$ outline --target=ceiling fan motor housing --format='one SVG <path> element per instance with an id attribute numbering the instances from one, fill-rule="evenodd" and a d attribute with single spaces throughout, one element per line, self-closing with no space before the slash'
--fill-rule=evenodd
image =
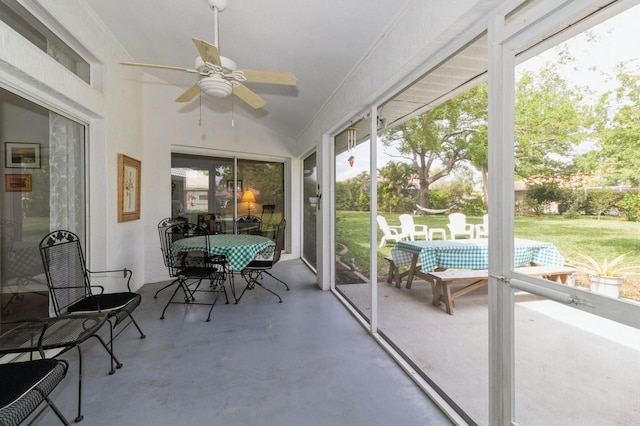
<path id="1" fill-rule="evenodd" d="M 219 75 L 217 74 L 210 75 L 212 76 L 205 77 L 200 80 L 198 84 L 200 87 L 201 91 L 208 95 L 216 97 L 223 98 L 231 94 L 233 90 L 231 83 Z"/>

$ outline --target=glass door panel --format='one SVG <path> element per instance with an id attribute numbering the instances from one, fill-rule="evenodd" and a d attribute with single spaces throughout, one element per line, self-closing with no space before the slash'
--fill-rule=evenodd
<path id="1" fill-rule="evenodd" d="M 634 117 L 638 110 L 640 72 L 637 64 L 640 48 L 631 41 L 639 37 L 640 7 L 636 6 L 612 17 L 610 12 L 594 18 L 588 28 L 541 53 L 515 68 L 515 171 L 516 179 L 514 237 L 546 242 L 555 246 L 565 263 L 577 267 L 574 277 L 565 283 L 547 280 L 546 287 L 525 277 L 531 292 L 515 291 L 515 373 L 516 421 L 523 424 L 636 424 L 640 421 L 640 370 L 636 367 L 640 354 L 640 330 L 629 326 L 640 314 L 640 280 L 637 275 L 626 276 L 617 290 L 607 292 L 603 301 L 592 281 L 595 267 L 624 254 L 622 265 L 640 265 L 639 225 L 633 216 L 638 203 L 636 158 L 640 158 L 640 147 L 637 142 L 638 122 Z M 557 303 L 565 297 L 578 297 L 579 303 Z M 585 256 L 592 258 L 594 265 Z"/>
<path id="2" fill-rule="evenodd" d="M 317 214 L 319 206 L 318 191 L 317 171 L 316 152 L 304 159 L 303 166 L 303 197 L 302 201 L 303 221 L 303 251 L 302 256 L 304 261 L 308 263 L 315 271 L 317 267 L 316 248 L 316 236 Z"/>
<path id="3" fill-rule="evenodd" d="M 335 137 L 335 190 L 334 194 L 335 210 L 335 255 L 336 259 L 335 270 L 335 286 L 363 316 L 370 319 L 371 301 L 370 240 L 370 186 L 371 182 L 370 157 L 370 119 L 364 119 L 350 126 Z"/>

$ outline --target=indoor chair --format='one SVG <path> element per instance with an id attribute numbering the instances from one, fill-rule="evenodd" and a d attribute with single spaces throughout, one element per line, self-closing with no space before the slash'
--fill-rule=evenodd
<path id="1" fill-rule="evenodd" d="M 283 281 L 273 275 L 268 271 L 279 261 L 285 242 L 285 235 L 286 221 L 283 217 L 277 228 L 275 246 L 272 258 L 268 259 L 260 259 L 260 252 L 241 272 L 241 276 L 246 280 L 247 284 L 236 301 L 238 303 L 247 289 L 252 289 L 256 285 L 273 294 L 277 297 L 281 304 L 282 300 L 278 294 L 268 288 L 264 287 L 260 281 L 265 273 L 285 286 L 286 290 L 289 291 L 289 286 Z"/>
<path id="2" fill-rule="evenodd" d="M 262 229 L 262 222 L 260 218 L 256 216 L 251 215 L 239 216 L 235 221 L 236 227 L 236 234 L 244 234 L 261 235 Z"/>
<path id="3" fill-rule="evenodd" d="M 68 313 L 107 313 L 110 326 L 110 336 L 108 344 L 113 354 L 114 329 L 127 317 L 134 324 L 142 338 L 146 337 L 131 314 L 141 302 L 141 294 L 131 292 L 130 285 L 132 271 L 128 269 L 101 271 L 91 271 L 86 268 L 85 260 L 79 238 L 76 234 L 65 230 L 59 230 L 50 233 L 41 240 L 40 249 L 52 306 L 56 316 Z M 92 285 L 90 281 L 90 274 L 106 274 L 118 272 L 126 281 L 127 291 L 106 293 L 102 285 Z M 111 356 L 111 371 L 113 372 L 114 357 Z M 118 362 L 116 367 L 123 365 Z"/>
<path id="4" fill-rule="evenodd" d="M 43 401 L 51 408 L 64 425 L 70 424 L 48 396 L 64 378 L 68 369 L 68 364 L 66 360 L 46 359 L 37 359 L 28 361 L 0 364 L 0 424 L 4 426 L 15 426 L 21 423 L 34 412 Z"/>
<path id="5" fill-rule="evenodd" d="M 169 274 L 178 285 L 163 309 L 160 319 L 164 319 L 166 310 L 170 304 L 199 304 L 210 305 L 210 307 L 206 321 L 210 321 L 212 311 L 221 291 L 224 295 L 227 303 L 229 303 L 225 285 L 227 273 L 225 256 L 217 255 L 210 255 L 208 233 L 204 227 L 194 224 L 186 224 L 182 223 L 170 225 L 165 231 L 166 262 L 168 266 Z M 195 292 L 215 292 L 215 297 L 211 303 L 196 302 Z M 203 280 L 210 280 L 210 290 L 200 289 Z M 180 289 L 184 295 L 184 301 L 180 301 L 175 298 Z M 194 242 L 180 241 L 194 237 L 203 237 Z"/>

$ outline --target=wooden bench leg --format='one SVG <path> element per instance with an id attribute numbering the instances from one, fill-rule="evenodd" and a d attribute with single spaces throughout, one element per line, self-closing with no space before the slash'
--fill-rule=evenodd
<path id="1" fill-rule="evenodd" d="M 442 285 L 443 289 L 443 296 L 446 312 L 451 315 L 453 315 L 453 299 L 451 294 L 450 283 L 444 283 L 443 281 Z"/>
<path id="2" fill-rule="evenodd" d="M 405 288 L 410 289 L 412 284 L 414 274 L 416 270 L 418 259 L 418 255 L 414 254 L 412 258 L 412 260 L 407 278 L 407 283 Z"/>

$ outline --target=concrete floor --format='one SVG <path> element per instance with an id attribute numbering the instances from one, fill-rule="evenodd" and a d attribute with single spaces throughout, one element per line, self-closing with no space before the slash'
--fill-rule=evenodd
<path id="1" fill-rule="evenodd" d="M 270 278 L 265 278 L 265 284 L 279 292 L 285 302 L 280 304 L 275 297 L 259 288 L 248 291 L 239 304 L 226 305 L 219 300 L 213 311 L 211 322 L 205 322 L 208 306 L 170 305 L 164 320 L 158 318 L 171 291 L 162 292 L 157 300 L 152 295 L 165 283 L 147 284 L 142 290 L 143 302 L 134 315 L 148 338 L 139 340 L 136 329 L 130 327 L 117 339 L 115 349 L 124 366 L 113 375 L 108 375 L 108 359 L 103 349 L 93 342 L 83 343 L 83 424 L 88 425 L 353 425 L 441 425 L 452 424 L 442 413 L 355 320 L 331 293 L 320 291 L 315 284 L 315 277 L 301 261 L 282 261 L 275 267 L 274 274 L 288 282 L 292 290 L 288 292 Z M 52 398 L 71 422 L 75 418 L 77 407 L 77 353 L 75 349 L 62 356 L 72 362 L 67 377 L 52 394 Z M 60 424 L 49 409 L 34 423 L 41 425 Z"/>

